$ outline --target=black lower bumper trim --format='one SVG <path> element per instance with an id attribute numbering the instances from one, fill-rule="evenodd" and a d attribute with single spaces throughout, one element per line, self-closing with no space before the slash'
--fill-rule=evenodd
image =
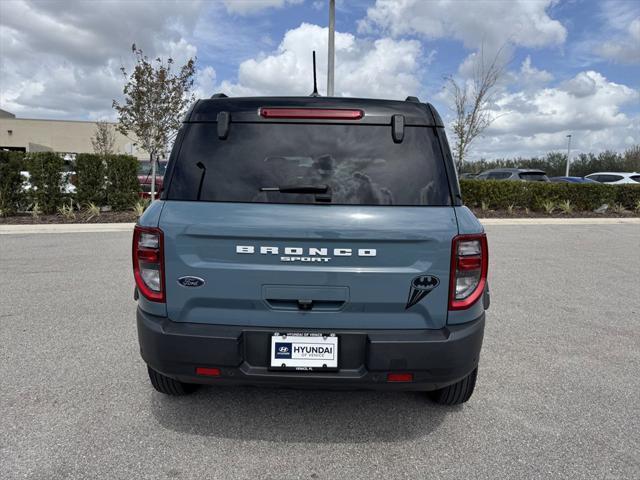
<path id="1" fill-rule="evenodd" d="M 138 308 L 137 321 L 139 340 L 142 357 L 151 368 L 177 380 L 190 383 L 268 385 L 319 388 L 356 388 L 422 390 L 433 390 L 456 382 L 470 373 L 477 366 L 483 338 L 485 318 L 484 313 L 474 321 L 459 325 L 453 325 L 437 330 L 334 330 L 340 339 L 338 355 L 340 368 L 336 371 L 291 372 L 270 370 L 270 338 L 276 329 L 238 326 L 211 325 L 173 322 L 167 318 L 151 315 Z M 409 372 L 413 374 L 413 383 L 386 383 L 387 372 Z M 222 371 L 219 377 L 196 376 L 195 367 L 217 367 Z M 289 329 L 296 332 L 319 331 L 308 329 Z"/>

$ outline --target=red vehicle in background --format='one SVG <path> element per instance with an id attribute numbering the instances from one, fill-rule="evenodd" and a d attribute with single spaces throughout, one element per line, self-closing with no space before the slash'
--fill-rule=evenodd
<path id="1" fill-rule="evenodd" d="M 152 174 L 152 164 L 148 161 L 140 161 L 138 168 L 138 179 L 140 187 L 140 198 L 151 198 Z M 166 169 L 167 162 L 159 162 L 156 166 L 156 198 L 158 198 L 163 189 L 163 180 Z"/>

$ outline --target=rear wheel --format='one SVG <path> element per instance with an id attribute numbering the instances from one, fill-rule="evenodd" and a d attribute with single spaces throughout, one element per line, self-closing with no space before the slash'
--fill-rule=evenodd
<path id="1" fill-rule="evenodd" d="M 148 366 L 148 375 L 153 386 L 158 392 L 169 395 L 177 396 L 186 395 L 196 390 L 198 386 L 193 384 L 184 383 L 166 376 L 154 370 Z"/>
<path id="2" fill-rule="evenodd" d="M 444 405 L 456 405 L 461 404 L 469 400 L 473 393 L 475 387 L 477 375 L 477 366 L 468 376 L 456 383 L 437 390 L 428 392 L 429 397 L 436 403 Z"/>

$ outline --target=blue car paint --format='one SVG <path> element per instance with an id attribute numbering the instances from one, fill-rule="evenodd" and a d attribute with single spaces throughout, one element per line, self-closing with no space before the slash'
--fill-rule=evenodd
<path id="1" fill-rule="evenodd" d="M 165 251 L 173 252 L 165 260 L 167 314 L 172 321 L 181 322 L 292 328 L 360 328 L 437 329 L 446 325 L 449 281 L 451 239 L 459 232 L 453 207 L 413 207 L 257 204 L 169 201 L 163 207 L 159 225 L 164 233 Z M 235 253 L 238 245 L 314 248 L 376 249 L 376 257 L 332 257 L 330 262 L 309 264 L 280 262 L 280 255 L 246 254 Z M 342 287 L 348 293 L 337 310 L 317 310 L 302 314 L 287 307 L 286 300 L 299 299 L 310 285 L 320 291 L 328 287 Z M 412 280 L 422 274 L 435 275 L 441 283 L 417 305 L 405 310 Z M 205 280 L 205 286 L 188 289 L 177 282 L 182 276 L 195 276 Z M 280 299 L 265 298 L 265 286 L 280 286 Z"/>
<path id="2" fill-rule="evenodd" d="M 162 228 L 168 249 L 181 249 L 179 259 L 167 258 L 165 277 L 167 284 L 167 303 L 151 302 L 141 296 L 138 301 L 141 309 L 154 315 L 168 316 L 171 320 L 181 322 L 293 327 L 301 328 L 310 326 L 309 320 L 296 316 L 297 309 L 275 310 L 265 303 L 265 293 L 261 283 L 281 285 L 282 281 L 292 294 L 303 285 L 334 285 L 332 277 L 348 274 L 364 294 L 355 305 L 348 300 L 337 317 L 334 311 L 313 311 L 313 322 L 319 321 L 328 328 L 386 328 L 390 320 L 399 328 L 440 328 L 446 323 L 453 325 L 475 320 L 485 310 L 481 301 L 466 310 L 443 311 L 434 307 L 437 303 L 445 306 L 449 288 L 450 249 L 442 249 L 436 261 L 406 265 L 380 257 L 385 250 L 379 248 L 375 267 L 371 272 L 364 265 L 298 266 L 284 266 L 261 258 L 255 263 L 232 265 L 232 253 L 221 259 L 213 257 L 205 244 L 213 238 L 222 238 L 229 249 L 244 239 L 261 238 L 282 246 L 299 238 L 316 246 L 327 246 L 322 240 L 345 239 L 344 247 L 382 243 L 394 248 L 392 241 L 421 241 L 439 231 L 448 245 L 455 234 L 484 233 L 483 225 L 467 207 L 381 207 L 262 205 L 226 203 L 166 202 L 159 200 L 152 203 L 139 220 L 138 225 Z M 398 299 L 408 295 L 410 282 L 416 275 L 427 273 L 438 276 L 440 285 L 408 313 L 399 308 Z M 194 290 L 180 285 L 177 279 L 187 275 L 205 278 L 205 288 Z M 399 285 L 391 289 L 397 297 L 395 301 L 398 319 L 393 319 L 383 311 L 390 306 L 379 300 L 391 291 L 390 285 Z M 381 267 L 395 273 L 401 279 L 398 283 L 388 276 L 380 284 L 369 279 Z M 273 229 L 283 218 L 296 220 L 288 229 Z M 251 290 L 242 287 L 232 288 L 235 283 L 244 284 L 254 282 Z M 249 278 L 245 277 L 246 271 L 257 269 Z M 391 232 L 386 227 L 391 221 L 395 227 Z M 238 217 L 244 219 L 241 224 L 235 221 Z M 354 287 L 346 287 L 350 294 Z"/>

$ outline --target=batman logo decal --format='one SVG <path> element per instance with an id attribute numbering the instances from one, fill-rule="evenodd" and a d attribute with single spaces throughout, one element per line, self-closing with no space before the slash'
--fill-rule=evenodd
<path id="1" fill-rule="evenodd" d="M 430 275 L 424 275 L 413 278 L 411 285 L 409 295 L 405 309 L 408 309 L 422 300 L 430 292 L 440 284 L 439 280 L 437 277 Z"/>

